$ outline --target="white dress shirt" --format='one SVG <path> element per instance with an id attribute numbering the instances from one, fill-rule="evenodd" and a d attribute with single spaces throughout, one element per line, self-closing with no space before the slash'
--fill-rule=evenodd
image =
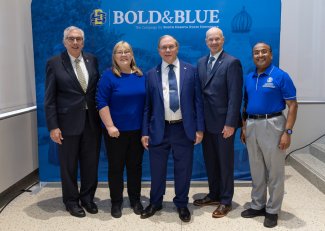
<path id="1" fill-rule="evenodd" d="M 78 58 L 80 60 L 79 64 L 81 68 L 85 78 L 86 83 L 88 84 L 89 80 L 89 75 L 83 58 L 81 54 L 80 55 Z M 75 58 L 68 53 L 73 67 L 73 69 L 77 77 L 78 77 L 76 70 L 76 64 L 75 62 L 76 58 Z"/>
<path id="2" fill-rule="evenodd" d="M 212 63 L 211 70 L 213 69 L 214 65 L 216 62 L 218 58 L 223 50 L 222 48 L 220 51 L 213 56 L 215 59 Z M 212 58 L 211 52 L 209 58 L 209 60 L 211 56 Z"/>
<path id="3" fill-rule="evenodd" d="M 182 119 L 182 116 L 180 108 L 181 108 L 181 104 L 179 108 L 176 112 L 172 111 L 169 106 L 169 87 L 168 74 L 170 69 L 168 66 L 169 64 L 164 61 L 163 60 L 161 67 L 162 81 L 162 85 L 164 102 L 165 116 L 165 120 L 171 121 L 174 120 L 178 120 Z M 179 103 L 180 105 L 180 63 L 178 59 L 178 58 L 173 62 L 174 67 L 173 69 L 175 73 L 176 77 L 178 91 Z"/>

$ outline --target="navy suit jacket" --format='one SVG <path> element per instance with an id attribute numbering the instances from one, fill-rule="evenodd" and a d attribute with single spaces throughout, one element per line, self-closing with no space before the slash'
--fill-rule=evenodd
<path id="1" fill-rule="evenodd" d="M 199 79 L 198 80 L 195 68 L 191 65 L 180 61 L 180 102 L 183 124 L 185 132 L 188 138 L 194 142 L 196 135 L 196 131 L 204 131 L 204 122 L 202 98 Z M 161 64 L 147 72 L 146 87 L 146 101 L 144 111 L 142 134 L 144 136 L 149 136 L 149 144 L 155 145 L 161 143 L 164 135 L 165 121 L 164 103 L 163 96 L 162 83 Z"/>
<path id="2" fill-rule="evenodd" d="M 46 69 L 45 95 L 44 102 L 47 126 L 49 130 L 60 128 L 63 135 L 80 135 L 83 131 L 86 118 L 86 111 L 85 106 L 87 103 L 90 125 L 95 132 L 99 131 L 100 127 L 99 117 L 97 109 L 96 109 L 95 96 L 97 84 L 99 78 L 98 65 L 96 57 L 90 54 L 84 53 L 82 54 L 89 76 L 88 86 L 86 93 L 83 91 L 81 86 L 74 71 L 67 50 L 59 55 L 52 58 L 47 62 Z"/>
<path id="3" fill-rule="evenodd" d="M 206 130 L 213 134 L 221 133 L 225 125 L 237 128 L 242 126 L 240 111 L 242 100 L 243 73 L 241 64 L 239 60 L 223 51 L 222 51 L 215 63 L 209 76 L 207 73 L 207 66 L 209 55 L 201 58 L 198 62 L 198 74 L 201 84 L 204 106 L 204 115 L 206 127 Z"/>

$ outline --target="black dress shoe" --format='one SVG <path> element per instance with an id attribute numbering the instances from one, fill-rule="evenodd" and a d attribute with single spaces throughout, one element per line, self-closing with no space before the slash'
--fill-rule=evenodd
<path id="1" fill-rule="evenodd" d="M 88 203 L 81 203 L 82 207 L 84 207 L 88 213 L 95 214 L 99 213 L 98 212 L 98 209 L 96 204 L 94 202 L 90 202 Z"/>
<path id="2" fill-rule="evenodd" d="M 71 205 L 66 205 L 66 210 L 73 216 L 81 218 L 86 216 L 85 211 L 81 208 L 79 204 L 69 204 Z"/>
<path id="3" fill-rule="evenodd" d="M 140 215 L 142 213 L 143 209 L 143 207 L 140 201 L 138 201 L 134 202 L 132 205 L 131 203 L 131 207 L 136 215 Z"/>
<path id="4" fill-rule="evenodd" d="M 277 226 L 278 215 L 276 214 L 271 214 L 266 212 L 265 216 L 264 225 L 265 227 L 269 228 L 273 228 L 273 227 Z"/>
<path id="5" fill-rule="evenodd" d="M 250 208 L 246 210 L 244 210 L 241 214 L 241 216 L 244 218 L 253 218 L 259 216 L 265 216 L 265 208 L 258 210 Z"/>
<path id="6" fill-rule="evenodd" d="M 193 204 L 196 206 L 200 206 L 215 205 L 219 205 L 220 203 L 219 201 L 215 200 L 212 199 L 207 196 L 203 197 L 205 198 L 194 200 Z"/>
<path id="7" fill-rule="evenodd" d="M 182 207 L 184 208 L 177 208 L 177 210 L 179 214 L 179 218 L 184 222 L 189 222 L 191 220 L 191 216 L 190 212 L 187 207 Z"/>
<path id="8" fill-rule="evenodd" d="M 120 218 L 122 216 L 121 205 L 120 203 L 113 203 L 111 209 L 111 215 L 115 218 Z"/>
<path id="9" fill-rule="evenodd" d="M 161 204 L 160 206 L 156 206 L 156 205 L 151 204 L 147 207 L 146 208 L 146 209 L 141 212 L 141 216 L 140 217 L 141 219 L 145 219 L 150 217 L 152 216 L 158 211 L 162 209 L 162 208 Z"/>

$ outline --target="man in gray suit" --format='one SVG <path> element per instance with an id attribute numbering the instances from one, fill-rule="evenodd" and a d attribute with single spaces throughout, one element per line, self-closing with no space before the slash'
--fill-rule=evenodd
<path id="1" fill-rule="evenodd" d="M 223 50 L 224 38 L 222 30 L 216 27 L 212 27 L 206 33 L 206 43 L 211 53 L 201 58 L 198 62 L 198 75 L 201 83 L 201 87 L 203 95 L 205 126 L 206 125 L 203 143 L 203 153 L 208 177 L 209 189 L 209 194 L 203 198 L 194 201 L 194 205 L 199 206 L 212 205 L 216 205 L 217 209 L 211 214 L 215 218 L 225 217 L 232 208 L 232 199 L 234 191 L 234 141 L 236 128 L 241 127 L 241 120 L 240 111 L 242 99 L 242 87 L 243 83 L 242 76 L 242 67 L 240 61 Z"/>

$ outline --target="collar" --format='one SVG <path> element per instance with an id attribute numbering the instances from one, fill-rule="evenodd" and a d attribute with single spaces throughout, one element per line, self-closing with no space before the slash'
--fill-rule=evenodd
<path id="1" fill-rule="evenodd" d="M 82 54 L 78 55 L 80 56 L 76 58 L 69 54 L 69 52 L 67 52 L 72 63 L 74 63 L 76 59 L 78 59 L 82 62 L 83 62 L 83 58 Z"/>
<path id="2" fill-rule="evenodd" d="M 271 63 L 267 69 L 266 67 L 266 70 L 262 73 L 259 75 L 258 76 L 257 69 L 255 69 L 253 76 L 254 77 L 258 78 L 256 77 L 261 76 L 270 76 L 270 75 L 272 72 L 274 68 L 274 65 L 272 64 Z"/>
<path id="3" fill-rule="evenodd" d="M 219 52 L 214 55 L 211 54 L 211 52 L 208 59 L 209 61 L 209 58 L 213 56 L 215 59 L 215 61 L 218 59 L 223 50 L 222 48 Z"/>
<path id="4" fill-rule="evenodd" d="M 168 63 L 163 60 L 162 63 L 161 68 L 162 66 L 162 70 L 167 69 L 169 69 L 168 65 L 170 65 Z M 177 57 L 176 60 L 172 63 L 175 67 L 179 68 L 180 64 L 179 65 L 179 60 Z"/>

